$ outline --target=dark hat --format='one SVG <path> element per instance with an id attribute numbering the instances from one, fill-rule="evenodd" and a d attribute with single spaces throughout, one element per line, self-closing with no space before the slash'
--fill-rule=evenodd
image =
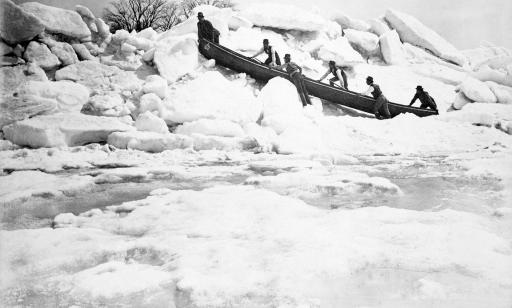
<path id="1" fill-rule="evenodd" d="M 285 57 L 283 58 L 287 58 L 290 59 L 291 57 L 291 55 L 289 54 L 285 54 Z"/>
<path id="2" fill-rule="evenodd" d="M 369 76 L 365 79 L 368 81 L 373 82 L 373 77 L 371 76 Z"/>
<path id="3" fill-rule="evenodd" d="M 200 11 L 197 15 L 197 17 L 204 17 L 203 13 L 201 12 Z"/>
<path id="4" fill-rule="evenodd" d="M 269 44 L 269 40 L 267 39 L 263 39 L 263 44 Z"/>
<path id="5" fill-rule="evenodd" d="M 330 62 L 329 60 L 329 65 L 334 65 L 337 63 L 335 61 L 331 60 Z"/>
<path id="6" fill-rule="evenodd" d="M 421 85 L 419 85 L 416 87 L 416 91 L 417 90 L 423 91 L 423 89 Z"/>

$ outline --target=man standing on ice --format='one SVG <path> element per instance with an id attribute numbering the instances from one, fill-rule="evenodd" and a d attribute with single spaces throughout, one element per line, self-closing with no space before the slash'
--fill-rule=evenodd
<path id="1" fill-rule="evenodd" d="M 340 87 L 344 89 L 348 90 L 348 86 L 347 77 L 343 67 L 339 66 L 336 65 L 336 62 L 331 60 L 330 62 L 329 60 L 329 68 L 325 74 L 317 81 L 321 82 L 324 78 L 325 79 L 329 73 L 332 73 L 334 77 L 328 80 L 331 86 L 335 86 L 335 81 L 340 81 Z M 342 85 L 341 80 L 343 80 L 343 84 Z"/>
<path id="2" fill-rule="evenodd" d="M 373 77 L 367 76 L 366 82 L 369 87 L 367 91 L 362 94 L 369 96 L 370 94 L 376 99 L 376 103 L 374 105 L 373 111 L 377 119 L 385 119 L 392 118 L 388 108 L 388 101 L 386 97 L 385 97 L 380 89 L 379 85 L 374 84 Z"/>
<path id="3" fill-rule="evenodd" d="M 269 45 L 269 40 L 264 38 L 263 43 L 263 47 L 254 55 L 250 58 L 254 58 L 256 57 L 264 52 L 268 55 L 268 57 L 265 61 L 264 64 L 272 66 L 281 65 L 281 62 L 278 53 L 274 50 L 272 46 Z"/>
<path id="4" fill-rule="evenodd" d="M 419 99 L 421 103 L 420 108 L 425 108 L 423 109 L 429 108 L 435 111 L 437 111 L 437 106 L 434 99 L 422 88 L 419 84 L 416 88 L 416 93 L 408 106 L 412 106 L 417 99 Z"/>
<path id="5" fill-rule="evenodd" d="M 205 39 L 218 44 L 219 40 L 220 32 L 216 29 L 213 26 L 209 21 L 205 19 L 203 13 L 199 12 L 197 16 L 199 20 L 197 24 L 198 30 L 198 34 L 199 42 L 201 39 Z"/>
<path id="6" fill-rule="evenodd" d="M 302 71 L 301 67 L 295 63 L 291 62 L 291 58 L 290 54 L 286 54 L 284 60 L 285 60 L 285 64 L 276 67 L 279 69 L 284 69 L 289 74 L 290 78 L 296 87 L 304 108 L 307 105 L 311 105 L 311 101 L 303 80 Z"/>

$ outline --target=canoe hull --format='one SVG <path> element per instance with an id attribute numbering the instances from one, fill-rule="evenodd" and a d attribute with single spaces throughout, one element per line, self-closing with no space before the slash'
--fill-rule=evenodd
<path id="1" fill-rule="evenodd" d="M 205 40 L 201 40 L 199 46 L 200 51 L 207 59 L 215 59 L 217 64 L 224 66 L 238 72 L 243 72 L 260 81 L 267 81 L 275 77 L 281 77 L 289 80 L 288 74 L 280 70 L 275 69 L 265 65 L 222 46 Z M 373 106 L 375 103 L 375 99 L 352 91 L 331 86 L 306 77 L 304 81 L 309 94 L 317 97 L 332 103 L 348 107 L 365 112 L 373 114 Z M 422 117 L 439 114 L 436 111 L 403 105 L 389 102 L 389 111 L 393 117 L 402 113 L 412 113 L 420 117 Z"/>

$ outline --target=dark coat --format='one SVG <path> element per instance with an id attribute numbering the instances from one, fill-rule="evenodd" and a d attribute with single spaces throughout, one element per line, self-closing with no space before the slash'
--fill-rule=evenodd
<path id="1" fill-rule="evenodd" d="M 202 38 L 212 41 L 216 40 L 214 39 L 221 33 L 216 29 L 214 28 L 210 21 L 203 19 L 204 20 L 200 20 L 197 24 L 198 30 L 198 38 L 200 39 L 204 39 Z"/>

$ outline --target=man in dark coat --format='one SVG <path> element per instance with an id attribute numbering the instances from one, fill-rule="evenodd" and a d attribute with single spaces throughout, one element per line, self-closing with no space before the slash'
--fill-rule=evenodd
<path id="1" fill-rule="evenodd" d="M 296 87 L 299 95 L 302 102 L 303 106 L 311 105 L 311 103 L 308 92 L 304 83 L 303 79 L 302 70 L 300 66 L 293 62 L 291 62 L 291 58 L 290 54 L 286 54 L 284 60 L 285 60 L 285 64 L 276 67 L 285 70 L 289 75 L 291 80 Z"/>
<path id="2" fill-rule="evenodd" d="M 335 86 L 335 81 L 340 81 L 340 86 L 344 89 L 348 90 L 348 86 L 347 77 L 343 67 L 339 66 L 337 66 L 335 61 L 329 61 L 329 67 L 328 71 L 317 81 L 321 81 L 326 78 L 329 73 L 331 72 L 334 77 L 329 79 L 329 82 L 331 86 Z M 343 80 L 343 84 L 342 85 L 341 80 Z"/>
<path id="3" fill-rule="evenodd" d="M 367 91 L 362 94 L 367 95 L 372 95 L 376 99 L 376 103 L 374 105 L 373 111 L 377 119 L 387 119 L 392 117 L 389 111 L 387 98 L 384 96 L 378 84 L 374 84 L 373 77 L 367 76 L 366 82 L 369 87 Z"/>
<path id="4" fill-rule="evenodd" d="M 264 38 L 263 43 L 263 47 L 254 55 L 250 58 L 254 58 L 263 53 L 266 53 L 268 57 L 264 63 L 267 65 L 274 66 L 281 65 L 279 54 L 275 51 L 271 45 L 269 45 L 269 40 Z"/>
<path id="5" fill-rule="evenodd" d="M 198 30 L 198 36 L 199 40 L 204 39 L 205 39 L 218 44 L 219 43 L 219 39 L 220 33 L 217 29 L 214 28 L 210 21 L 204 19 L 204 16 L 202 12 L 199 12 L 197 16 L 199 20 L 197 24 Z"/>
<path id="6" fill-rule="evenodd" d="M 437 111 L 437 106 L 434 99 L 420 86 L 420 85 L 416 87 L 416 93 L 408 106 L 412 106 L 417 99 L 419 99 L 421 103 L 420 108 L 425 108 L 423 109 L 429 108 L 433 110 Z"/>

